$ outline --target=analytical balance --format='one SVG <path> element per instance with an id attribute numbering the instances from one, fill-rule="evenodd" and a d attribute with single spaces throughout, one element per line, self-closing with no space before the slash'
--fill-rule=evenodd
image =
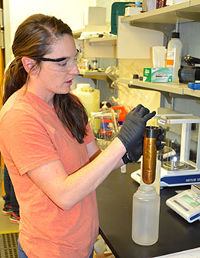
<path id="1" fill-rule="evenodd" d="M 174 210 L 176 212 L 186 220 L 190 223 L 200 219 L 200 186 L 198 185 L 192 185 L 190 189 L 182 191 L 174 196 L 170 198 L 166 201 L 167 206 Z"/>
<path id="2" fill-rule="evenodd" d="M 170 140 L 170 144 L 177 142 L 177 146 L 179 146 L 178 151 L 175 148 L 168 146 L 165 147 L 168 148 L 168 152 L 161 153 L 161 161 L 160 187 L 166 187 L 182 185 L 191 185 L 196 183 L 200 183 L 200 121 L 200 117 L 194 116 L 191 114 L 173 114 L 157 115 L 157 123 L 165 129 L 166 133 L 166 141 Z M 137 171 L 132 173 L 131 176 L 136 182 L 140 183 L 141 179 L 141 171 L 140 169 Z M 190 156 L 191 153 L 195 153 L 196 157 L 191 159 Z"/>

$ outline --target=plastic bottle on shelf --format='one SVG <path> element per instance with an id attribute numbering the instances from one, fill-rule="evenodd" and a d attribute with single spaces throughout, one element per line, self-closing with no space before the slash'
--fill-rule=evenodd
<path id="1" fill-rule="evenodd" d="M 98 112 L 100 107 L 100 91 L 99 89 L 95 89 L 90 86 L 90 84 L 84 83 L 79 83 L 81 84 L 77 84 L 77 88 L 72 90 L 72 93 L 78 97 L 82 103 L 86 110 L 89 117 L 90 119 L 91 115 L 91 112 Z"/>
<path id="2" fill-rule="evenodd" d="M 179 32 L 173 32 L 172 35 L 172 37 L 168 43 L 167 50 L 166 67 L 171 68 L 172 70 L 172 82 L 178 83 L 179 82 L 178 71 L 180 69 L 181 63 L 182 41 L 181 43 Z"/>

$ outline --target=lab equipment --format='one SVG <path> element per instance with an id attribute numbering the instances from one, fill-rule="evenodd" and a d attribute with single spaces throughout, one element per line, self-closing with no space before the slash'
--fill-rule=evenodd
<path id="1" fill-rule="evenodd" d="M 94 134 L 95 138 L 96 141 L 100 149 L 103 150 L 107 147 L 114 138 L 118 132 L 119 130 L 117 123 L 117 114 L 113 109 L 109 108 L 108 109 L 102 110 L 98 112 L 92 112 L 91 115 L 90 124 Z"/>
<path id="2" fill-rule="evenodd" d="M 200 182 L 200 123 L 200 117 L 194 116 L 191 114 L 183 114 L 181 113 L 177 114 L 157 115 L 158 120 L 157 123 L 165 129 L 167 134 L 172 138 L 178 138 L 172 141 L 180 141 L 180 144 L 177 144 L 178 148 L 177 149 L 168 147 L 169 151 L 170 152 L 162 154 L 161 170 L 160 185 L 162 187 L 166 187 L 184 185 L 191 185 Z M 139 183 L 141 179 L 141 168 L 131 174 L 132 178 Z M 195 158 L 191 158 L 191 153 L 195 153 Z M 195 130 L 191 130 L 193 126 Z"/>
<path id="3" fill-rule="evenodd" d="M 179 70 L 178 72 L 179 80 L 182 83 L 190 83 L 195 82 L 200 80 L 200 67 L 198 66 L 200 63 L 200 59 L 195 57 L 189 56 L 191 55 L 185 55 L 183 59 L 187 65 L 188 66 L 182 66 Z"/>
<path id="4" fill-rule="evenodd" d="M 185 190 L 168 199 L 166 202 L 167 206 L 168 206 L 172 209 L 182 217 L 190 223 L 200 219 L 200 185 L 193 185 L 192 184 L 191 189 Z"/>
<path id="5" fill-rule="evenodd" d="M 159 127 L 147 126 L 145 130 L 144 140 L 143 145 L 143 155 L 142 178 L 142 182 L 135 194 L 133 195 L 132 216 L 132 238 L 135 243 L 146 246 L 151 245 L 157 242 L 158 238 L 159 226 L 160 202 L 160 197 L 155 188 L 153 184 L 155 180 L 156 176 L 156 139 L 159 132 Z"/>

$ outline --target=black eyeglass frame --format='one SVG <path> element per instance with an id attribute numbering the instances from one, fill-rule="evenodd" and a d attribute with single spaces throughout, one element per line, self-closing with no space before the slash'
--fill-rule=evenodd
<path id="1" fill-rule="evenodd" d="M 54 59 L 50 58 L 49 58 L 42 57 L 38 59 L 42 61 L 55 62 L 60 62 L 71 58 L 69 57 L 62 57 Z M 77 56 L 80 51 L 77 49 L 77 52 L 75 56 Z"/>

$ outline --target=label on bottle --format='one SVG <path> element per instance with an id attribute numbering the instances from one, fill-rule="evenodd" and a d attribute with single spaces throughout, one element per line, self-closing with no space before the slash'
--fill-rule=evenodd
<path id="1" fill-rule="evenodd" d="M 169 49 L 167 52 L 166 66 L 169 67 L 173 67 L 174 63 L 175 51 L 173 50 L 170 51 Z"/>
<path id="2" fill-rule="evenodd" d="M 166 60 L 166 64 L 169 68 L 170 65 L 170 67 L 174 65 L 174 60 L 172 59 L 168 59 Z"/>

